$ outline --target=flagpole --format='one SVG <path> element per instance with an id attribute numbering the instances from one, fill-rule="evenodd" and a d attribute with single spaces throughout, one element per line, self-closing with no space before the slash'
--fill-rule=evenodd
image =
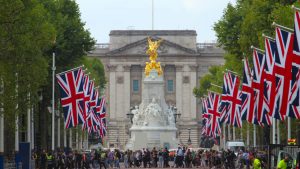
<path id="1" fill-rule="evenodd" d="M 254 49 L 262 53 L 265 53 L 265 50 L 260 49 L 253 46 L 251 46 L 251 49 Z"/>
<path id="2" fill-rule="evenodd" d="M 60 128 L 60 122 L 61 118 L 59 114 L 57 122 L 57 129 L 58 127 L 57 132 L 57 147 L 61 147 L 61 143 L 60 142 L 61 139 L 60 138 L 61 129 Z"/>
<path id="3" fill-rule="evenodd" d="M 55 146 L 55 68 L 56 70 L 55 63 L 55 51 L 53 51 L 52 56 L 53 61 L 52 68 L 52 145 L 51 147 L 54 152 Z"/>
<path id="4" fill-rule="evenodd" d="M 256 147 L 256 125 L 253 125 L 253 146 Z"/>
<path id="5" fill-rule="evenodd" d="M 280 144 L 280 120 L 277 120 L 277 144 Z"/>
<path id="6" fill-rule="evenodd" d="M 230 141 L 232 139 L 231 136 L 231 132 L 230 125 L 228 125 L 228 140 Z"/>
<path id="7" fill-rule="evenodd" d="M 79 147 L 80 151 L 82 148 L 83 138 L 82 140 L 83 136 L 83 132 L 82 131 L 79 137 Z"/>
<path id="8" fill-rule="evenodd" d="M 19 150 L 19 125 L 18 110 L 18 73 L 16 73 L 16 111 L 17 111 L 15 119 L 15 126 L 16 124 L 15 128 L 16 126 L 15 133 L 15 151 L 18 152 Z"/>
<path id="9" fill-rule="evenodd" d="M 250 146 L 250 126 L 248 122 L 247 127 L 247 146 Z"/>
<path id="10" fill-rule="evenodd" d="M 72 139 L 72 131 L 73 130 L 69 129 L 69 148 L 73 149 L 72 148 L 72 142 L 73 144 Z"/>
<path id="11" fill-rule="evenodd" d="M 2 107 L 3 105 L 3 103 L 0 103 L 0 107 L 1 105 L 0 110 L 0 158 L 1 156 L 4 152 L 4 117 L 3 112 L 4 108 Z"/>
<path id="12" fill-rule="evenodd" d="M 241 76 L 236 72 L 232 71 L 228 69 L 225 70 L 227 71 L 236 75 L 237 76 Z"/>
<path id="13" fill-rule="evenodd" d="M 235 127 L 233 125 L 233 140 L 235 141 L 236 140 L 235 131 Z"/>
<path id="14" fill-rule="evenodd" d="M 264 34 L 262 34 L 262 36 L 270 40 L 275 41 L 275 39 L 271 37 Z"/>
<path id="15" fill-rule="evenodd" d="M 272 128 L 272 143 L 275 144 L 276 144 L 276 137 L 275 139 L 276 135 L 276 119 L 274 118 L 272 118 L 273 123 Z"/>
<path id="16" fill-rule="evenodd" d="M 83 65 L 76 67 L 62 72 L 55 74 L 58 75 L 68 72 L 78 69 L 84 67 L 84 65 Z"/>
<path id="17" fill-rule="evenodd" d="M 210 83 L 212 86 L 217 87 L 222 89 L 224 87 L 214 84 L 215 83 Z"/>
<path id="18" fill-rule="evenodd" d="M 63 132 L 63 143 L 65 149 L 67 146 L 67 142 L 66 133 L 66 129 L 64 127 Z"/>
<path id="19" fill-rule="evenodd" d="M 1 101 L 0 104 L 0 158 L 3 155 L 4 151 L 4 116 L 3 111 L 4 113 L 4 109 L 3 107 L 4 105 Z M 0 80 L 1 80 L 0 89 L 0 94 L 3 95 L 4 93 L 4 85 L 2 77 Z"/>
<path id="20" fill-rule="evenodd" d="M 220 93 L 210 90 L 207 89 L 208 92 L 214 93 L 218 95 L 222 95 Z"/>
<path id="21" fill-rule="evenodd" d="M 30 148 L 34 149 L 35 145 L 34 144 L 34 109 L 32 105 L 31 107 L 31 130 L 32 128 L 31 133 L 31 143 L 32 147 Z"/>
<path id="22" fill-rule="evenodd" d="M 288 139 L 291 139 L 291 118 L 289 117 L 287 117 L 287 118 L 288 123 L 287 121 L 288 128 Z"/>
<path id="23" fill-rule="evenodd" d="M 154 30 L 154 0 L 152 0 L 152 30 Z"/>
<path id="24" fill-rule="evenodd" d="M 223 149 L 227 148 L 226 147 L 226 126 L 224 122 L 223 125 L 223 137 L 224 135 L 223 140 Z"/>
<path id="25" fill-rule="evenodd" d="M 294 33 L 294 30 L 290 28 L 280 25 L 274 22 L 273 21 L 272 26 L 278 27 L 292 33 L 293 31 Z"/>
<path id="26" fill-rule="evenodd" d="M 76 127 L 76 134 L 75 132 L 76 137 L 75 135 L 76 139 L 75 137 L 76 141 L 76 147 L 77 151 L 79 147 L 78 135 L 78 131 Z"/>
<path id="27" fill-rule="evenodd" d="M 298 8 L 293 5 L 292 6 L 291 8 L 295 10 L 300 11 L 300 8 Z"/>
<path id="28" fill-rule="evenodd" d="M 32 148 L 31 141 L 31 113 L 30 98 L 30 91 L 28 94 L 28 101 L 27 116 L 27 142 L 31 143 L 30 144 L 30 149 Z"/>

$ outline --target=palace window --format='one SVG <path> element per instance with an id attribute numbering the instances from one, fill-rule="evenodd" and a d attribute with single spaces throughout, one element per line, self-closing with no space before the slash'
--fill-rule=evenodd
<path id="1" fill-rule="evenodd" d="M 167 91 L 169 92 L 173 92 L 174 90 L 174 81 L 172 80 L 167 80 Z"/>
<path id="2" fill-rule="evenodd" d="M 133 89 L 133 92 L 139 92 L 139 80 L 133 80 L 133 87 L 132 85 Z"/>

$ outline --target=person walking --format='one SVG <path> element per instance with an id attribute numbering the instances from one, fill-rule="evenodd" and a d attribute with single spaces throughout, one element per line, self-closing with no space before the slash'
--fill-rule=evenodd
<path id="1" fill-rule="evenodd" d="M 255 156 L 251 156 L 250 159 L 251 157 L 251 161 L 253 161 L 253 169 L 262 169 L 261 166 L 261 161 Z"/>
<path id="2" fill-rule="evenodd" d="M 152 152 L 152 167 L 156 168 L 157 166 L 158 157 L 156 156 L 158 155 L 157 151 L 155 147 L 153 147 Z"/>
<path id="3" fill-rule="evenodd" d="M 277 169 L 287 169 L 287 163 L 289 159 L 288 155 L 286 155 L 284 159 L 280 160 L 280 161 L 277 166 Z"/>
<path id="4" fill-rule="evenodd" d="M 124 158 L 124 164 L 125 168 L 128 168 L 128 153 L 129 152 L 125 151 Z"/>
<path id="5" fill-rule="evenodd" d="M 159 168 L 163 168 L 164 166 L 163 161 L 164 163 L 162 152 L 162 150 L 159 150 L 158 154 Z"/>
<path id="6" fill-rule="evenodd" d="M 162 154 L 164 162 L 163 161 L 164 166 L 162 167 L 166 168 L 169 167 L 169 152 L 167 147 L 166 146 Z"/>
<path id="7" fill-rule="evenodd" d="M 120 164 L 119 163 L 121 158 L 121 154 L 119 150 L 117 149 L 115 149 L 114 157 L 115 167 L 116 168 L 120 168 Z"/>

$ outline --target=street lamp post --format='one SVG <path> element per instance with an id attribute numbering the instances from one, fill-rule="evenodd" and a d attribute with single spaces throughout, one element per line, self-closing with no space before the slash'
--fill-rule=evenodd
<path id="1" fill-rule="evenodd" d="M 173 112 L 174 119 L 175 125 L 177 122 L 177 118 L 180 118 L 181 114 L 178 112 L 177 114 L 177 107 L 173 106 L 175 107 L 171 106 L 170 108 Z"/>
<path id="2" fill-rule="evenodd" d="M 133 110 L 133 107 L 130 107 L 129 113 L 126 114 L 127 116 L 128 119 L 129 117 L 131 124 L 133 124 L 133 119 L 134 115 L 131 111 Z"/>
<path id="3" fill-rule="evenodd" d="M 190 136 L 191 128 L 188 128 L 189 134 L 189 136 L 187 144 L 190 145 L 192 144 Z"/>

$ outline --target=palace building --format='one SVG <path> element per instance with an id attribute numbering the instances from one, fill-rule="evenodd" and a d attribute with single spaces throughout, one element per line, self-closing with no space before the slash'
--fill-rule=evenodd
<path id="1" fill-rule="evenodd" d="M 109 35 L 111 41 L 107 44 L 97 44 L 95 49 L 88 54 L 90 58 L 97 58 L 101 60 L 105 67 L 105 71 L 107 79 L 107 84 L 105 92 L 108 105 L 107 116 L 108 126 L 107 145 L 111 146 L 123 148 L 126 144 L 130 134 L 129 128 L 131 127 L 130 119 L 125 115 L 130 112 L 130 108 L 140 104 L 143 85 L 145 63 L 149 61 L 149 57 L 146 54 L 148 43 L 147 38 L 159 39 L 163 40 L 158 50 L 158 61 L 161 62 L 165 84 L 165 99 L 168 105 L 177 107 L 177 114 L 182 114 L 177 120 L 176 125 L 178 129 L 177 134 L 179 141 L 183 144 L 187 144 L 189 136 L 194 147 L 198 147 L 201 135 L 200 125 L 201 115 L 201 109 L 200 100 L 196 99 L 193 94 L 193 89 L 199 85 L 199 80 L 208 72 L 208 68 L 213 65 L 222 65 L 224 62 L 224 51 L 213 43 L 197 43 L 197 33 L 193 30 L 112 30 Z"/>

